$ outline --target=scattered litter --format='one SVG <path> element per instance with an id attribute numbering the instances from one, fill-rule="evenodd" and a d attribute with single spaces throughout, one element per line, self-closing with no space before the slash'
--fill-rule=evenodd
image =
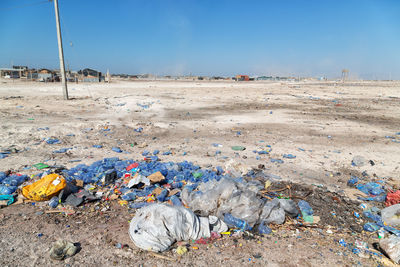
<path id="1" fill-rule="evenodd" d="M 232 146 L 231 149 L 235 151 L 244 151 L 246 148 L 243 146 Z"/>
<path id="2" fill-rule="evenodd" d="M 42 163 L 38 163 L 33 165 L 32 166 L 39 170 L 44 169 L 49 167 L 49 165 Z"/>
<path id="3" fill-rule="evenodd" d="M 351 161 L 352 166 L 361 167 L 365 165 L 367 161 L 364 157 L 360 156 L 355 156 L 354 158 L 353 156 L 352 163 Z"/>
<path id="4" fill-rule="evenodd" d="M 296 156 L 291 154 L 283 154 L 283 158 L 292 159 L 296 158 Z"/>
<path id="5" fill-rule="evenodd" d="M 113 151 L 117 153 L 122 153 L 122 150 L 118 147 L 112 147 L 112 151 Z"/>
<path id="6" fill-rule="evenodd" d="M 47 138 L 46 140 L 45 138 L 45 142 L 48 144 L 59 144 L 62 142 L 58 139 Z"/>
<path id="7" fill-rule="evenodd" d="M 73 149 L 71 148 L 61 148 L 61 149 L 53 151 L 53 153 L 66 153 L 67 151 Z"/>
<path id="8" fill-rule="evenodd" d="M 285 162 L 281 159 L 278 159 L 272 158 L 269 160 L 273 163 L 283 163 Z"/>

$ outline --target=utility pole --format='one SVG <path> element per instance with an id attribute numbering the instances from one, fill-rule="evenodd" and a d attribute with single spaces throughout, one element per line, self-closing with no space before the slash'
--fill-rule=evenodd
<path id="1" fill-rule="evenodd" d="M 64 99 L 67 100 L 69 99 L 68 94 L 67 84 L 66 77 L 63 51 L 62 40 L 60 24 L 59 13 L 58 4 L 58 0 L 53 0 L 54 2 L 55 14 L 57 30 L 58 46 L 59 51 L 60 71 L 61 76 L 62 80 L 62 86 Z"/>

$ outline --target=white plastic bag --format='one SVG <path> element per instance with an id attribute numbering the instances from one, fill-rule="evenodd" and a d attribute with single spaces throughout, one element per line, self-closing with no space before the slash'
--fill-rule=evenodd
<path id="1" fill-rule="evenodd" d="M 230 213 L 235 217 L 246 221 L 250 226 L 254 226 L 258 221 L 261 209 L 264 203 L 260 198 L 258 198 L 255 192 L 247 189 L 247 184 L 245 181 L 243 184 L 237 183 L 232 179 L 224 178 L 219 181 L 213 180 L 200 184 L 196 191 L 191 192 L 185 187 L 182 192 L 182 201 L 197 214 L 204 216 L 214 215 L 223 220 L 225 213 Z"/>
<path id="2" fill-rule="evenodd" d="M 202 216 L 207 216 L 211 214 L 216 214 L 217 207 L 226 200 L 231 198 L 232 194 L 237 191 L 237 187 L 234 181 L 230 179 L 221 179 L 220 181 L 212 180 L 206 183 L 199 184 L 198 191 L 191 192 L 185 187 L 182 192 L 182 201 L 192 210 L 198 214 Z M 222 217 L 216 215 L 220 218 Z"/>
<path id="3" fill-rule="evenodd" d="M 394 236 L 396 235 L 392 235 L 388 237 L 380 240 L 379 243 L 380 246 L 393 261 L 398 264 L 400 263 L 400 237 Z"/>
<path id="4" fill-rule="evenodd" d="M 259 218 L 260 212 L 264 203 L 262 200 L 257 197 L 256 193 L 251 191 L 247 190 L 245 191 L 235 191 L 228 200 L 221 203 L 216 212 L 216 214 L 219 218 L 223 218 L 224 213 L 229 213 L 235 217 L 244 220 L 252 227 L 256 224 Z"/>
<path id="5" fill-rule="evenodd" d="M 129 231 L 130 236 L 135 245 L 145 250 L 149 250 L 157 252 L 161 252 L 167 250 L 175 241 L 196 240 L 202 237 L 206 238 L 210 237 L 210 230 L 218 232 L 228 231 L 226 224 L 215 217 L 210 218 L 200 217 L 196 216 L 192 211 L 183 207 L 171 206 L 164 204 L 152 204 L 138 210 L 135 216 L 131 221 Z M 210 220 L 212 224 L 210 228 Z"/>
<path id="6" fill-rule="evenodd" d="M 400 204 L 396 204 L 385 208 L 381 210 L 382 220 L 388 225 L 394 227 L 399 227 L 400 225 Z"/>

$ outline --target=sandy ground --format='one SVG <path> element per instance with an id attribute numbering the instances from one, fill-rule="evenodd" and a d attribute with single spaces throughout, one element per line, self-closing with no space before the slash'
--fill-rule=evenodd
<path id="1" fill-rule="evenodd" d="M 244 82 L 168 81 L 115 81 L 109 84 L 69 84 L 70 101 L 63 101 L 60 84 L 27 82 L 14 82 L 2 80 L 0 84 L 0 150 L 15 149 L 19 151 L 0 161 L 0 171 L 12 170 L 27 174 L 39 173 L 28 166 L 39 162 L 70 167 L 80 163 L 89 163 L 106 157 L 117 156 L 124 159 L 142 159 L 141 153 L 145 150 L 173 151 L 172 155 L 159 157 L 164 161 L 191 161 L 205 167 L 224 166 L 231 158 L 249 168 L 264 164 L 267 172 L 283 180 L 326 187 L 330 190 L 345 195 L 347 181 L 351 174 L 358 175 L 365 171 L 371 178 L 382 179 L 393 184 L 399 183 L 400 144 L 384 136 L 393 136 L 400 131 L 400 82 Z M 164 254 L 175 261 L 157 258 L 136 248 L 127 235 L 128 221 L 133 215 L 127 209 L 112 203 L 106 213 L 87 207 L 73 215 L 65 217 L 59 214 L 40 214 L 48 208 L 40 205 L 14 205 L 0 210 L 0 262 L 2 266 L 35 266 L 39 265 L 76 266 L 174 266 L 178 265 L 211 266 L 248 264 L 279 266 L 326 266 L 377 265 L 378 258 L 361 258 L 342 247 L 337 242 L 341 234 L 351 242 L 360 237 L 346 233 L 326 234 L 325 230 L 305 229 L 279 229 L 271 236 L 248 240 L 242 237 L 221 239 L 212 244 L 202 245 L 179 258 L 172 250 Z M 52 262 L 47 255 L 51 242 L 63 237 L 82 244 L 82 252 L 62 263 Z M 366 158 L 366 165 L 359 167 L 351 166 L 351 161 L 356 154 Z M 55 145 L 45 144 L 43 138 L 58 137 L 63 143 Z M 272 148 L 270 155 L 258 155 L 252 151 L 263 149 L 269 144 Z M 236 152 L 230 148 L 234 145 L 246 146 L 246 151 Z M 55 154 L 51 152 L 61 148 L 71 148 L 67 153 Z M 129 248 L 117 249 L 115 243 L 129 244 Z M 296 159 L 284 159 L 282 154 L 294 154 Z M 283 159 L 284 163 L 271 163 L 270 158 Z M 119 146 L 124 152 L 119 154 L 110 149 Z M 102 149 L 92 148 L 96 144 L 104 145 Z M 144 127 L 141 133 L 133 131 L 139 127 Z M 213 147 L 213 143 L 220 143 L 223 147 Z"/>

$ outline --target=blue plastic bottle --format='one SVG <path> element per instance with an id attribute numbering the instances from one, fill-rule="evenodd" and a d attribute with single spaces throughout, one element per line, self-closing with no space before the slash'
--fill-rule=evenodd
<path id="1" fill-rule="evenodd" d="M 136 199 L 136 194 L 135 192 L 132 192 L 128 193 L 124 195 L 120 198 L 122 198 L 122 200 L 131 201 Z"/>
<path id="2" fill-rule="evenodd" d="M 170 199 L 173 205 L 176 206 L 183 206 L 181 202 L 177 196 L 175 195 L 174 195 L 170 197 Z"/>
<path id="3" fill-rule="evenodd" d="M 366 223 L 363 228 L 365 229 L 363 230 L 370 232 L 374 232 L 380 229 L 381 227 L 374 223 Z"/>
<path id="4" fill-rule="evenodd" d="M 266 225 L 265 225 L 264 221 L 262 221 L 258 228 L 258 232 L 261 234 L 270 234 L 272 232 L 271 228 L 270 228 Z"/>
<path id="5" fill-rule="evenodd" d="M 157 196 L 157 200 L 160 202 L 164 202 L 168 194 L 168 190 L 166 189 L 165 189 Z"/>
<path id="6" fill-rule="evenodd" d="M 56 208 L 58 206 L 59 202 L 59 198 L 56 196 L 55 196 L 51 198 L 48 204 L 51 208 Z"/>
<path id="7" fill-rule="evenodd" d="M 313 223 L 313 210 L 309 204 L 309 203 L 303 200 L 300 200 L 298 203 L 298 205 L 301 211 L 302 215 L 304 221 L 307 222 Z"/>
<path id="8" fill-rule="evenodd" d="M 250 230 L 252 229 L 248 224 L 246 221 L 240 219 L 233 216 L 229 213 L 226 213 L 224 216 L 224 222 L 230 227 L 234 227 L 239 228 L 244 231 Z"/>
<path id="9" fill-rule="evenodd" d="M 143 207 L 147 206 L 151 203 L 143 202 L 134 202 L 130 204 L 129 203 L 129 208 L 134 209 L 139 209 Z"/>

